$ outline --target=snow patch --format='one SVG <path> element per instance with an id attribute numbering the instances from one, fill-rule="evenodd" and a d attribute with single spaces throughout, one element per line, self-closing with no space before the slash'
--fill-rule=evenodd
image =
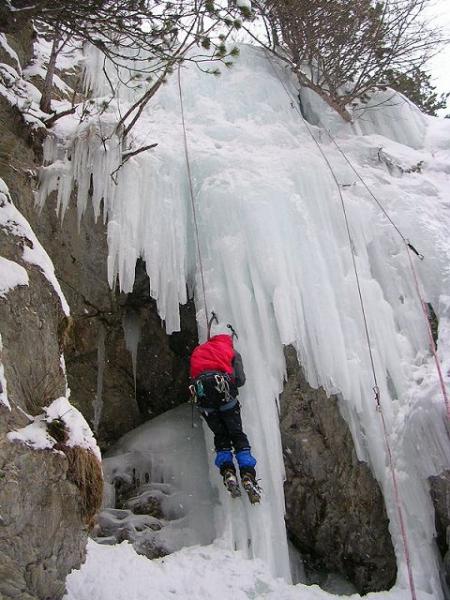
<path id="1" fill-rule="evenodd" d="M 27 272 L 22 266 L 15 262 L 0 256 L 0 297 L 5 298 L 7 293 L 12 289 L 18 286 L 26 286 L 29 284 L 29 280 Z"/>
<path id="2" fill-rule="evenodd" d="M 17 54 L 11 46 L 10 46 L 4 33 L 0 33 L 0 47 L 2 47 L 5 52 L 17 63 L 17 66 L 20 70 L 20 62 L 19 58 Z"/>
<path id="3" fill-rule="evenodd" d="M 44 414 L 33 418 L 33 422 L 29 425 L 16 431 L 11 432 L 6 435 L 11 442 L 22 442 L 36 450 L 52 449 L 57 441 L 47 433 L 47 424 L 54 420 L 62 420 L 69 437 L 65 444 L 71 447 L 80 447 L 89 450 L 101 461 L 101 454 L 94 436 L 88 424 L 80 412 L 64 397 L 60 397 L 54 401 L 44 409 Z"/>
<path id="4" fill-rule="evenodd" d="M 33 422 L 27 426 L 16 431 L 10 432 L 6 435 L 10 442 L 21 442 L 31 447 L 36 450 L 52 449 L 56 441 L 47 432 L 45 419 L 40 416 L 33 418 Z"/>
<path id="5" fill-rule="evenodd" d="M 1 333 L 0 335 L 0 404 L 2 404 L 11 410 L 11 407 L 8 399 L 7 392 L 7 384 L 4 372 L 4 368 L 2 360 L 2 354 L 3 346 Z"/>
<path id="6" fill-rule="evenodd" d="M 69 438 L 66 444 L 73 447 L 77 446 L 89 450 L 101 461 L 101 454 L 93 433 L 81 412 L 70 403 L 66 397 L 61 397 L 54 401 L 45 409 L 46 419 L 47 422 L 57 419 L 62 419 L 69 434 Z"/>
<path id="7" fill-rule="evenodd" d="M 50 258 L 38 240 L 27 220 L 23 216 L 16 208 L 10 199 L 8 189 L 3 180 L 0 180 L 1 189 L 0 196 L 0 227 L 3 227 L 9 234 L 25 240 L 22 257 L 24 261 L 39 267 L 59 297 L 64 314 L 68 316 L 70 313 L 70 309 L 56 277 L 53 264 Z"/>

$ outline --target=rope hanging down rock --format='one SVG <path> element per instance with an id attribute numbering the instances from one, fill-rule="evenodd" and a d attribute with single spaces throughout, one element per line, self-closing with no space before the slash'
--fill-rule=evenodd
<path id="1" fill-rule="evenodd" d="M 208 317 L 209 313 L 207 304 L 205 279 L 200 242 L 199 231 L 196 207 L 195 206 L 195 199 L 191 167 L 188 144 L 185 118 L 181 79 L 181 66 L 179 63 L 177 76 L 180 103 L 181 115 L 183 132 L 184 148 L 186 164 L 189 186 L 189 190 L 193 217 L 199 268 L 201 279 L 202 292 L 204 307 L 204 313 L 206 328 L 208 331 Z"/>
<path id="2" fill-rule="evenodd" d="M 366 341 L 370 358 L 371 367 L 374 384 L 373 388 L 376 404 L 376 408 L 380 415 L 393 487 L 395 504 L 400 528 L 408 577 L 410 592 L 412 600 L 417 600 L 414 580 L 409 549 L 408 538 L 403 513 L 403 509 L 398 484 L 393 455 L 389 441 L 389 437 L 380 399 L 380 392 L 378 384 L 367 319 L 357 266 L 353 249 L 354 245 L 350 229 L 345 202 L 341 187 L 334 170 L 329 160 L 318 141 L 313 134 L 309 125 L 294 101 L 288 89 L 277 72 L 269 56 L 265 54 L 272 69 L 285 91 L 290 101 L 290 105 L 299 115 L 305 127 L 318 149 L 332 176 L 338 190 L 341 206 L 343 213 L 355 277 L 365 332 Z"/>

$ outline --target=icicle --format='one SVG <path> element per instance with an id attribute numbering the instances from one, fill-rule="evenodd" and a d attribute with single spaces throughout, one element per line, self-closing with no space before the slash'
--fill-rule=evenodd
<path id="1" fill-rule="evenodd" d="M 137 352 L 141 334 L 140 318 L 138 313 L 134 311 L 129 310 L 123 315 L 122 324 L 125 337 L 126 349 L 130 352 L 132 359 L 133 374 L 135 394 L 136 394 L 136 382 L 137 360 Z"/>
<path id="2" fill-rule="evenodd" d="M 97 386 L 96 395 L 93 404 L 94 411 L 93 426 L 95 434 L 98 434 L 98 430 L 101 418 L 103 406 L 103 382 L 105 363 L 105 342 L 106 332 L 104 324 L 99 321 L 98 328 L 97 365 Z"/>

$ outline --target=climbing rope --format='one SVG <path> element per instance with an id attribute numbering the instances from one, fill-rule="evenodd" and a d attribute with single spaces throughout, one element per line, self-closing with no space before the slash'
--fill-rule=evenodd
<path id="1" fill-rule="evenodd" d="M 439 382 L 445 406 L 447 419 L 450 421 L 450 405 L 439 359 L 437 353 L 437 348 L 434 340 L 431 321 L 427 305 L 423 297 L 420 287 L 418 275 L 411 254 L 412 251 L 421 260 L 425 259 L 423 255 L 419 253 L 410 241 L 404 235 L 392 219 L 382 204 L 372 191 L 356 168 L 339 145 L 331 132 L 327 130 L 327 133 L 330 139 L 362 184 L 381 210 L 385 216 L 395 229 L 401 238 L 405 246 L 417 296 L 423 313 L 430 345 L 438 375 Z"/>
<path id="2" fill-rule="evenodd" d="M 195 198 L 193 186 L 193 182 L 189 152 L 187 135 L 184 108 L 181 80 L 181 66 L 179 63 L 178 68 L 178 85 L 181 113 L 185 157 L 189 184 L 189 188 L 193 217 L 197 251 L 199 267 L 201 279 L 202 292 L 204 305 L 206 328 L 208 331 L 208 317 L 209 313 L 207 305 L 205 280 L 203 263 L 200 245 L 200 240 L 197 214 L 195 204 Z"/>
<path id="3" fill-rule="evenodd" d="M 353 242 L 344 198 L 341 187 L 333 168 L 329 160 L 318 141 L 313 134 L 309 125 L 294 102 L 288 89 L 276 70 L 270 58 L 266 52 L 266 56 L 275 74 L 288 96 L 292 108 L 297 111 L 308 132 L 315 144 L 329 169 L 338 190 L 341 206 L 343 212 L 357 288 L 362 316 L 364 325 L 366 341 L 370 358 L 371 367 L 374 384 L 373 389 L 375 396 L 376 408 L 380 415 L 393 487 L 394 497 L 400 528 L 406 565 L 408 574 L 408 580 L 412 600 L 417 599 L 412 568 L 407 533 L 403 515 L 402 503 L 399 490 L 394 460 L 389 440 L 389 436 L 381 404 L 380 393 L 376 373 L 367 319 L 357 266 L 353 248 L 355 247 Z"/>
<path id="4" fill-rule="evenodd" d="M 423 255 L 418 252 L 396 224 L 382 204 L 375 195 L 364 179 L 337 142 L 335 138 L 328 129 L 326 130 L 330 139 L 362 184 L 366 190 L 378 206 L 386 218 L 391 224 L 397 232 L 407 247 L 411 248 L 418 257 L 423 260 Z"/>
<path id="5" fill-rule="evenodd" d="M 386 210 L 383 205 L 373 192 L 357 169 L 339 145 L 331 132 L 327 130 L 328 136 L 362 184 L 371 197 L 400 236 L 405 246 L 417 296 L 421 307 L 425 322 L 431 350 L 437 371 L 441 392 L 445 407 L 447 420 L 450 421 L 450 404 L 438 355 L 436 344 L 434 340 L 431 321 L 426 303 L 420 288 L 418 274 L 411 255 L 411 250 L 421 261 L 425 257 L 418 251 L 410 241 L 402 232 Z M 280 82 L 290 100 L 291 107 L 294 108 L 301 118 L 313 140 L 326 160 L 328 166 L 333 173 L 331 166 L 318 142 L 312 132 L 309 125 L 294 102 L 288 89 L 280 77 L 266 51 L 266 56 L 277 78 Z M 340 192 L 340 184 L 333 175 L 339 190 Z"/>
<path id="6" fill-rule="evenodd" d="M 434 340 L 430 316 L 428 307 L 423 298 L 420 288 L 419 280 L 413 262 L 409 248 L 407 246 L 407 252 L 409 261 L 413 276 L 415 288 L 417 293 L 427 326 L 427 331 L 430 345 L 438 375 L 440 386 L 446 409 L 447 420 L 450 421 L 450 407 L 446 388 L 440 362 L 437 353 L 437 348 Z"/>

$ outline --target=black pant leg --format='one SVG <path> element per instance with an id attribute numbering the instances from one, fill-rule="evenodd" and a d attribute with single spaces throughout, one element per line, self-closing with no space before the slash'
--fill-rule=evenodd
<path id="1" fill-rule="evenodd" d="M 220 412 L 216 411 L 207 414 L 201 413 L 206 422 L 214 435 L 214 443 L 216 451 L 231 449 L 232 447 L 232 439 L 226 424 L 223 420 Z"/>
<path id="2" fill-rule="evenodd" d="M 250 447 L 249 441 L 242 429 L 242 422 L 239 402 L 233 409 L 226 411 L 222 411 L 220 414 L 236 453 L 243 449 L 249 449 Z"/>

